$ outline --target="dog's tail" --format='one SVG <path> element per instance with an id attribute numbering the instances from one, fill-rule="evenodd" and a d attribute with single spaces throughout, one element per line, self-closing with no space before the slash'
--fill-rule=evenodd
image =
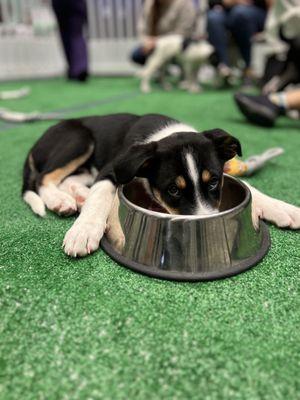
<path id="1" fill-rule="evenodd" d="M 46 214 L 45 205 L 42 199 L 38 194 L 36 190 L 37 171 L 34 165 L 33 156 L 29 154 L 25 162 L 23 173 L 23 182 L 22 193 L 23 199 L 31 208 L 33 212 L 43 218 Z"/>

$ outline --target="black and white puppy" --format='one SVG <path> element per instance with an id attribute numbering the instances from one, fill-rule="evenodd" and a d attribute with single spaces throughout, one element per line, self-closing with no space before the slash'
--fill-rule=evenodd
<path id="1" fill-rule="evenodd" d="M 241 155 L 241 147 L 239 141 L 221 129 L 215 129 L 199 133 L 193 128 L 166 116 L 155 114 L 140 116 L 129 114 L 117 114 L 113 115 L 89 117 L 63 121 L 49 128 L 29 152 L 24 168 L 23 197 L 35 213 L 41 216 L 45 216 L 45 207 L 61 215 L 71 215 L 81 210 L 80 214 L 66 235 L 63 244 L 65 252 L 71 256 L 84 256 L 98 249 L 100 240 L 106 230 L 109 240 L 120 249 L 125 242 L 118 218 L 118 206 L 117 187 L 130 181 L 135 177 L 142 177 L 148 191 L 168 212 L 175 214 L 203 215 L 217 212 L 221 196 L 224 163 L 236 155 Z M 269 197 L 250 187 L 253 198 L 253 223 L 257 226 L 259 217 L 272 222 L 281 227 L 300 228 L 300 208 Z"/>

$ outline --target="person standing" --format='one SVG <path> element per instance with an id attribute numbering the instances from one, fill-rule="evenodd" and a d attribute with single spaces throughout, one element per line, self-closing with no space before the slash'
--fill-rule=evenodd
<path id="1" fill-rule="evenodd" d="M 68 67 L 67 76 L 69 80 L 85 81 L 88 77 L 88 58 L 87 45 L 84 33 L 84 29 L 87 22 L 87 12 L 85 0 L 52 0 L 52 6 L 57 19 L 62 43 Z"/>

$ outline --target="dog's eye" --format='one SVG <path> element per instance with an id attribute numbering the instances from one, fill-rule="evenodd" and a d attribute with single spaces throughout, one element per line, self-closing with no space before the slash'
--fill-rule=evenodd
<path id="1" fill-rule="evenodd" d="M 219 184 L 219 181 L 216 177 L 215 179 L 211 179 L 209 183 L 208 184 L 208 189 L 209 191 L 213 191 L 216 190 Z"/>
<path id="2" fill-rule="evenodd" d="M 169 186 L 168 191 L 169 194 L 174 197 L 179 197 L 180 195 L 180 189 L 174 184 L 173 184 Z"/>

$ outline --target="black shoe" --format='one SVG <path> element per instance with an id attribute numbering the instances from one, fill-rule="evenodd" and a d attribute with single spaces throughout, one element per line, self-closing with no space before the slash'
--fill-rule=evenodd
<path id="1" fill-rule="evenodd" d="M 86 82 L 88 80 L 89 76 L 89 75 L 87 71 L 84 71 L 75 76 L 70 74 L 68 74 L 68 80 L 82 82 Z"/>
<path id="2" fill-rule="evenodd" d="M 242 93 L 236 93 L 234 96 L 235 101 L 240 110 L 247 119 L 251 122 L 258 125 L 269 127 L 273 126 L 276 120 L 280 115 L 284 114 L 284 110 L 280 107 L 271 102 L 267 96 L 258 96 L 250 95 Z"/>
<path id="3" fill-rule="evenodd" d="M 245 76 L 242 78 L 241 85 L 241 90 L 246 91 L 253 91 L 256 87 L 257 86 L 256 81 L 253 77 L 249 76 Z"/>

